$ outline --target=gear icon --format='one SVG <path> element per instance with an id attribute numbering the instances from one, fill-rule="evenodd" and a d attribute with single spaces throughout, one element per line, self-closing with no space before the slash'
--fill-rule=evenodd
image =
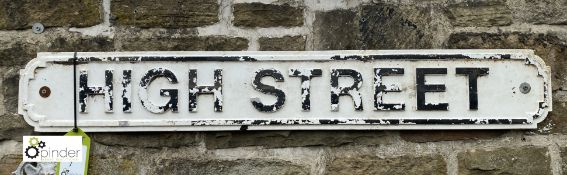
<path id="1" fill-rule="evenodd" d="M 41 141 L 38 143 L 38 147 L 40 148 L 44 148 L 46 146 L 45 142 Z"/>
<path id="2" fill-rule="evenodd" d="M 39 154 L 39 149 L 34 146 L 28 146 L 25 151 L 25 155 L 29 158 L 32 159 L 36 158 Z M 35 154 L 34 155 L 30 155 L 30 150 L 32 150 L 32 148 L 35 152 Z"/>
<path id="3" fill-rule="evenodd" d="M 39 140 L 37 137 L 31 137 L 29 140 L 29 144 L 34 147 L 37 146 L 40 141 Z"/>

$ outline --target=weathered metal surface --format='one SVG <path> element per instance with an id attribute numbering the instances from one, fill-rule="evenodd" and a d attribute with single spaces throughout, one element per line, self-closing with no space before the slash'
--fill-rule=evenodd
<path id="1" fill-rule="evenodd" d="M 32 32 L 36 34 L 38 34 L 43 33 L 44 29 L 44 28 L 43 24 L 39 23 L 33 23 L 32 28 Z"/>
<path id="2" fill-rule="evenodd" d="M 550 70 L 539 57 L 529 50 L 379 50 L 373 51 L 256 52 L 89 52 L 41 53 L 21 71 L 19 102 L 19 113 L 38 131 L 61 132 L 68 131 L 73 125 L 73 105 L 78 105 L 78 125 L 87 132 L 108 131 L 276 130 L 333 129 L 533 129 L 552 110 L 551 97 Z M 78 99 L 73 103 L 73 59 L 77 59 Z M 50 97 L 41 97 L 38 90 L 45 85 L 51 89 Z"/>

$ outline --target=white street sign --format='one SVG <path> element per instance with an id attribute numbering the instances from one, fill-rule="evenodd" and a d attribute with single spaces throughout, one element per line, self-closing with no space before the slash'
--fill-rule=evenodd
<path id="1" fill-rule="evenodd" d="M 552 109 L 550 71 L 543 61 L 530 50 L 373 50 L 369 51 L 302 51 L 264 52 L 87 52 L 39 53 L 21 72 L 19 102 L 19 112 L 36 131 L 57 132 L 67 132 L 73 125 L 73 104 L 77 107 L 78 126 L 88 132 L 117 131 L 185 131 L 208 130 L 350 130 L 373 129 L 393 130 L 416 129 L 527 129 L 536 127 Z M 73 76 L 73 60 L 76 60 L 75 86 Z M 74 86 L 77 93 L 74 100 Z"/>

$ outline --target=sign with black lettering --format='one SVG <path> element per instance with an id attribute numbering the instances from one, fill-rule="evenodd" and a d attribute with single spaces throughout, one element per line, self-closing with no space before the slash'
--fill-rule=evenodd
<path id="1" fill-rule="evenodd" d="M 529 50 L 374 50 L 370 51 L 231 52 L 83 52 L 41 53 L 21 71 L 19 98 L 19 112 L 36 131 L 64 132 L 73 127 L 73 104 L 77 109 L 77 125 L 87 132 L 125 131 L 187 131 L 210 130 L 338 130 L 381 129 L 385 130 L 426 129 L 521 129 L 536 128 L 538 122 L 543 120 L 552 108 L 550 70 L 539 57 Z"/>

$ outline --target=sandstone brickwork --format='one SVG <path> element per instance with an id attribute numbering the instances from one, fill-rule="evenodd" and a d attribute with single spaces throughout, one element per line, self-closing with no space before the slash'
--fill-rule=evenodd
<path id="1" fill-rule="evenodd" d="M 533 49 L 552 69 L 553 112 L 534 130 L 384 131 L 265 131 L 88 133 L 93 139 L 89 172 L 94 174 L 360 174 L 567 174 L 567 0 L 406 0 L 402 1 L 382 0 L 128 0 L 49 0 L 43 1 L 21 0 L 0 0 L 0 174 L 9 174 L 21 161 L 22 136 L 36 134 L 17 112 L 19 70 L 39 52 L 102 51 L 292 51 L 383 49 Z M 34 34 L 31 29 L 32 23 L 42 23 L 45 27 L 44 33 Z"/>

